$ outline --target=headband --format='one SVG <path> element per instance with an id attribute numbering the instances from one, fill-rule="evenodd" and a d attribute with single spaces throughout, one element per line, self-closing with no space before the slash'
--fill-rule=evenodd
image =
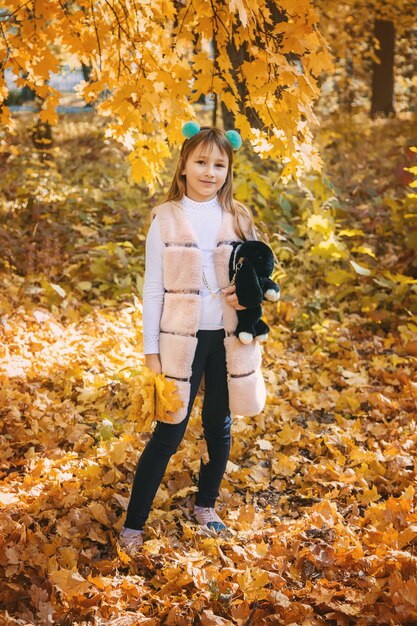
<path id="1" fill-rule="evenodd" d="M 184 124 L 182 128 L 182 135 L 188 139 L 200 132 L 201 128 L 198 123 L 191 121 Z M 225 134 L 234 151 L 238 150 L 242 144 L 242 139 L 239 133 L 235 130 L 228 130 Z"/>

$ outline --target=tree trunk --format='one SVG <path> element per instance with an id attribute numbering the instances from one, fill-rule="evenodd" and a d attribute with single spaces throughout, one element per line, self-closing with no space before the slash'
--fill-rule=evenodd
<path id="1" fill-rule="evenodd" d="M 38 119 L 33 125 L 30 130 L 30 135 L 34 146 L 38 152 L 42 162 L 53 159 L 50 151 L 53 144 L 52 125 L 48 122 L 42 122 Z"/>
<path id="2" fill-rule="evenodd" d="M 81 66 L 84 80 L 88 83 L 90 82 L 90 76 L 92 68 L 91 65 L 87 65 L 82 62 Z"/>
<path id="3" fill-rule="evenodd" d="M 374 62 L 372 72 L 372 88 L 371 117 L 375 117 L 382 114 L 386 116 L 391 115 L 395 115 L 393 100 L 394 92 L 394 63 L 395 29 L 392 21 L 375 19 L 374 34 L 380 45 L 377 55 L 380 60 L 379 64 Z"/>
<path id="4" fill-rule="evenodd" d="M 257 128 L 263 128 L 263 124 L 256 112 L 251 106 L 246 103 L 247 92 L 246 85 L 239 75 L 239 69 L 244 61 L 250 60 L 250 56 L 247 51 L 247 46 L 246 42 L 239 50 L 236 46 L 234 38 L 233 27 L 232 29 L 232 35 L 230 40 L 226 47 L 229 58 L 233 68 L 232 73 L 233 79 L 239 95 L 239 110 L 248 120 L 252 127 Z M 224 124 L 225 128 L 230 129 L 234 128 L 234 115 L 226 106 L 222 100 L 221 106 Z"/>
<path id="5" fill-rule="evenodd" d="M 240 97 L 239 100 L 239 111 L 246 117 L 253 128 L 263 129 L 264 124 L 254 109 L 246 103 L 247 91 L 246 86 L 239 73 L 239 69 L 243 62 L 251 60 L 251 56 L 248 51 L 247 41 L 238 49 L 235 42 L 235 37 L 236 25 L 232 29 L 230 40 L 226 47 L 227 53 L 232 65 L 232 76 Z M 273 29 L 276 23 L 285 21 L 289 21 L 285 11 L 278 7 L 275 1 L 269 0 L 267 3 L 267 7 L 273 19 L 273 25 L 264 23 L 265 31 Z M 234 115 L 222 101 L 221 104 L 221 109 L 225 128 L 229 129 L 234 127 Z M 258 36 L 256 36 L 254 42 L 260 49 L 264 48 L 266 42 Z M 290 53 L 291 58 L 294 58 Z"/>
<path id="6" fill-rule="evenodd" d="M 351 115 L 353 108 L 354 93 L 353 82 L 353 61 L 348 52 L 345 58 L 345 64 L 344 83 L 342 96 L 340 100 L 342 110 Z"/>

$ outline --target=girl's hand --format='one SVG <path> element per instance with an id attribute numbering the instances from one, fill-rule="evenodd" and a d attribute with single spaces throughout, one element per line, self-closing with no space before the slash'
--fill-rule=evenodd
<path id="1" fill-rule="evenodd" d="M 228 287 L 221 290 L 222 293 L 225 294 L 226 300 L 228 304 L 232 306 L 237 310 L 243 310 L 247 308 L 239 304 L 238 301 L 236 294 L 236 290 L 235 285 L 229 285 Z"/>
<path id="2" fill-rule="evenodd" d="M 146 366 L 157 374 L 161 374 L 162 373 L 162 369 L 159 354 L 146 354 L 145 357 L 145 364 Z"/>

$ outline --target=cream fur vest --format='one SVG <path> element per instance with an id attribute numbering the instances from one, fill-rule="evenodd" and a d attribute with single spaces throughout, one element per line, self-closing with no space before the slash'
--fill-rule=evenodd
<path id="1" fill-rule="evenodd" d="M 198 340 L 196 334 L 198 330 L 201 310 L 201 297 L 200 292 L 202 276 L 201 252 L 198 246 L 197 237 L 186 215 L 178 202 L 171 201 L 153 208 L 151 214 L 153 219 L 157 214 L 163 245 L 163 280 L 165 293 L 161 319 L 159 348 L 162 371 L 166 378 L 175 380 L 183 407 L 176 412 L 171 412 L 169 422 L 180 423 L 186 416 L 190 395 L 190 382 L 192 371 L 192 365 Z M 225 332 L 224 345 L 225 345 L 229 407 L 231 413 L 246 416 L 258 415 L 264 408 L 266 397 L 265 384 L 261 368 L 262 354 L 259 341 L 255 338 L 251 344 L 243 344 L 233 333 L 237 325 L 236 309 L 230 305 L 222 297 L 223 320 Z M 222 221 L 217 237 L 217 246 L 214 252 L 214 259 L 217 282 L 220 289 L 227 287 L 230 283 L 229 276 L 229 261 L 232 249 L 231 242 L 243 240 L 234 231 L 232 214 L 223 210 Z"/>

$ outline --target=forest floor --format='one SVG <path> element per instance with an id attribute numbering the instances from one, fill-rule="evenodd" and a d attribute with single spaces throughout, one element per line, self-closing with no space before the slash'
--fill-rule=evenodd
<path id="1" fill-rule="evenodd" d="M 201 456 L 207 455 L 201 428 L 201 394 L 197 398 L 183 443 L 170 463 L 147 524 L 142 556 L 133 562 L 117 543 L 138 457 L 148 436 L 128 417 L 131 378 L 140 377 L 142 365 L 142 293 L 147 213 L 162 195 L 149 196 L 144 186 L 129 182 L 125 150 L 104 137 L 104 123 L 86 113 L 60 119 L 47 160 L 28 141 L 29 114 L 21 116 L 16 137 L 1 139 L 0 278 L 0 453 L 2 458 L 0 500 L 0 619 L 6 624 L 228 625 L 391 625 L 417 623 L 416 419 L 417 415 L 417 214 L 409 185 L 414 177 L 403 169 L 413 164 L 416 127 L 408 118 L 371 121 L 364 117 L 328 119 L 316 134 L 324 162 L 323 175 L 309 174 L 300 184 L 279 185 L 274 169 L 244 151 L 236 161 L 236 195 L 247 202 L 277 257 L 276 279 L 282 288 L 281 301 L 264 305 L 265 319 L 272 329 L 262 357 L 268 396 L 264 412 L 255 419 L 234 416 L 232 450 L 218 501 L 218 511 L 230 530 L 225 537 L 200 536 L 191 514 Z"/>

